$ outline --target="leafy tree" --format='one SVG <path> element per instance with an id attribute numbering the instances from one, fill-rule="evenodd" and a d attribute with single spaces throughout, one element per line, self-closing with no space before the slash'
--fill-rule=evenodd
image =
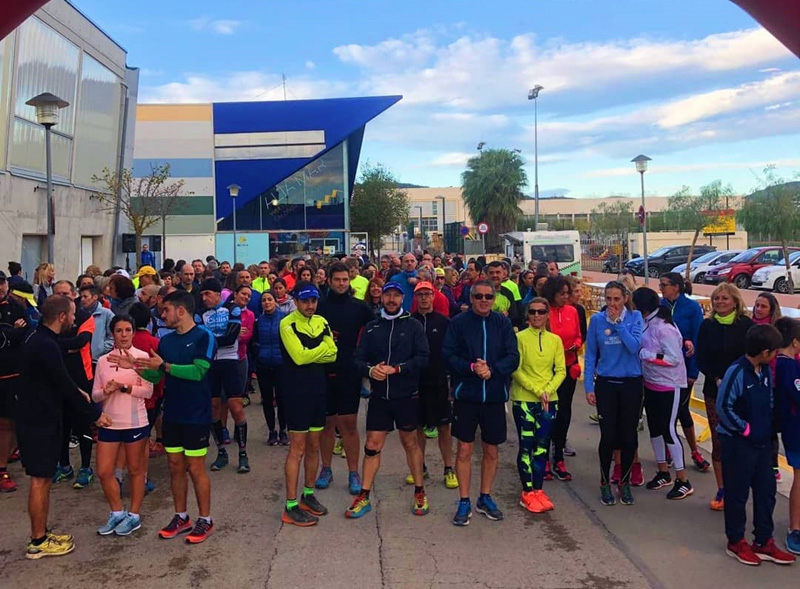
<path id="1" fill-rule="evenodd" d="M 500 235 L 514 230 L 522 214 L 519 204 L 524 195 L 522 191 L 528 182 L 522 159 L 518 153 L 507 149 L 483 149 L 480 154 L 469 159 L 467 163 L 467 168 L 462 174 L 462 195 L 471 217 L 475 223 L 484 222 L 489 223 L 490 231 L 486 236 L 487 251 L 502 251 L 500 239 Z"/>
<path id="2" fill-rule="evenodd" d="M 370 248 L 374 257 L 376 245 L 379 253 L 383 243 L 383 237 L 392 234 L 398 225 L 404 225 L 408 222 L 409 200 L 407 192 L 398 188 L 398 181 L 392 173 L 380 164 L 372 165 L 367 163 L 362 170 L 359 180 L 354 189 L 350 207 L 351 230 L 365 232 L 369 235 Z"/>
<path id="3" fill-rule="evenodd" d="M 634 226 L 636 222 L 633 215 L 633 203 L 627 199 L 614 202 L 602 202 L 592 210 L 590 216 L 592 233 L 609 237 L 618 240 L 622 247 L 622 261 L 628 258 L 628 234 Z"/>
<path id="4" fill-rule="evenodd" d="M 136 237 L 136 267 L 141 266 L 141 238 L 145 231 L 160 221 L 165 223 L 166 217 L 177 212 L 181 202 L 179 198 L 184 185 L 184 180 L 170 181 L 170 165 L 166 164 L 153 166 L 149 175 L 137 178 L 130 169 L 123 169 L 119 172 L 104 168 L 101 174 L 92 176 L 92 182 L 101 186 L 99 190 L 89 196 L 96 202 L 99 210 L 114 215 L 120 213 L 128 219 Z M 164 232 L 166 228 L 162 227 L 162 245 L 164 255 L 166 255 Z"/>
<path id="5" fill-rule="evenodd" d="M 706 185 L 701 187 L 699 196 L 692 195 L 689 188 L 685 186 L 668 198 L 667 212 L 677 219 L 677 225 L 679 230 L 685 229 L 693 232 L 693 236 L 690 246 L 687 260 L 691 261 L 697 240 L 704 227 L 719 223 L 723 218 L 723 211 L 726 207 L 726 197 L 732 196 L 734 190 L 729 186 L 723 186 L 721 180 L 716 180 Z M 686 280 L 690 277 L 690 264 L 686 263 Z"/>
<path id="6" fill-rule="evenodd" d="M 794 289 L 787 243 L 800 239 L 800 182 L 787 182 L 776 174 L 774 165 L 765 169 L 760 183 L 761 189 L 747 197 L 737 217 L 747 231 L 754 233 L 766 233 L 781 242 L 786 269 L 787 292 L 791 294 Z"/>

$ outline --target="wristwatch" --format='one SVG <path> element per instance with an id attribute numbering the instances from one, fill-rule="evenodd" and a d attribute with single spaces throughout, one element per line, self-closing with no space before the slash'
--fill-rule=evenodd
<path id="1" fill-rule="evenodd" d="M 161 372 L 166 372 L 166 362 L 162 361 L 163 362 L 159 365 L 158 370 Z"/>

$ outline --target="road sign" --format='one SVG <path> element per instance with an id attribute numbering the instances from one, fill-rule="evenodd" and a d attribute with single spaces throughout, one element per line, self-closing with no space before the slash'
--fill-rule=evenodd
<path id="1" fill-rule="evenodd" d="M 479 234 L 484 235 L 489 232 L 489 226 L 486 222 L 482 222 L 478 224 L 477 229 Z"/>
<path id="2" fill-rule="evenodd" d="M 460 229 L 460 233 L 462 236 L 466 236 L 469 235 L 470 232 L 469 227 L 465 226 L 462 226 Z"/>

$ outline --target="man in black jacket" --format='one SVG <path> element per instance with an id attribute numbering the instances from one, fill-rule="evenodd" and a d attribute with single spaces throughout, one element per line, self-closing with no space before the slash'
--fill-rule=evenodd
<path id="1" fill-rule="evenodd" d="M 356 369 L 353 358 L 362 329 L 375 318 L 372 310 L 362 301 L 357 300 L 351 295 L 350 278 L 347 266 L 341 263 L 334 263 L 328 269 L 329 296 L 319 301 L 317 313 L 329 322 L 338 351 L 337 359 L 328 372 L 326 408 L 326 425 L 321 438 L 320 450 L 322 467 L 315 486 L 321 489 L 328 488 L 333 480 L 331 465 L 335 440 L 335 428 L 341 433 L 349 474 L 348 481 L 350 495 L 358 495 L 361 491 L 361 482 L 358 472 L 360 452 L 360 441 L 357 426 L 357 416 L 360 404 L 361 376 Z"/>
<path id="2" fill-rule="evenodd" d="M 28 506 L 31 523 L 31 537 L 26 556 L 30 559 L 67 554 L 74 549 L 74 539 L 68 535 L 55 535 L 47 529 L 50 490 L 59 457 L 63 410 L 65 403 L 78 414 L 101 427 L 109 427 L 112 421 L 91 403 L 89 395 L 77 387 L 67 373 L 58 341 L 58 335 L 72 326 L 75 319 L 75 303 L 66 297 L 52 296 L 47 298 L 41 309 L 42 317 L 40 326 L 26 339 L 22 357 L 20 383 L 17 402 L 17 432 L 23 466 L 31 480 Z"/>
<path id="3" fill-rule="evenodd" d="M 372 387 L 366 422 L 367 438 L 364 449 L 363 476 L 362 490 L 345 514 L 349 518 L 359 518 L 371 510 L 370 491 L 380 464 L 380 454 L 384 446 L 387 434 L 397 427 L 400 431 L 400 437 L 414 481 L 415 489 L 412 514 L 425 515 L 430 510 L 423 486 L 423 460 L 416 434 L 418 424 L 420 372 L 428 365 L 429 354 L 428 345 L 422 325 L 403 310 L 403 289 L 398 283 L 390 282 L 383 286 L 381 317 L 368 324 L 360 340 L 355 357 L 355 363 L 362 376 L 369 376 Z"/>

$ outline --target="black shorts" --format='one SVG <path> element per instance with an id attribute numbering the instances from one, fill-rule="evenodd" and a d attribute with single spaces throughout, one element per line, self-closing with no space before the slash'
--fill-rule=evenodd
<path id="1" fill-rule="evenodd" d="M 17 423 L 17 437 L 20 454 L 20 458 L 27 475 L 33 477 L 51 479 L 55 474 L 61 452 L 62 438 L 60 428 L 48 428 L 29 426 Z"/>
<path id="2" fill-rule="evenodd" d="M 0 418 L 13 420 L 16 401 L 16 394 L 19 377 L 15 377 L 0 379 Z"/>
<path id="3" fill-rule="evenodd" d="M 322 394 L 303 394 L 295 392 L 291 394 L 285 394 L 283 398 L 287 429 L 291 432 L 303 433 L 321 431 L 326 423 L 326 396 Z"/>
<path id="4" fill-rule="evenodd" d="M 691 388 L 682 388 L 680 391 L 680 398 L 678 410 L 678 420 L 684 430 L 694 426 L 693 418 L 692 417 L 690 407 Z"/>
<path id="5" fill-rule="evenodd" d="M 504 443 L 507 437 L 507 428 L 505 408 L 505 403 L 500 402 L 494 403 L 477 403 L 456 400 L 453 405 L 453 416 L 452 435 L 462 442 L 471 443 L 475 441 L 477 427 L 480 426 L 481 432 L 481 438 L 483 442 L 492 445 L 498 445 Z"/>
<path id="6" fill-rule="evenodd" d="M 210 428 L 210 424 L 189 424 L 163 421 L 163 444 L 167 453 L 182 453 L 189 457 L 201 457 L 206 455 L 209 443 Z"/>
<path id="7" fill-rule="evenodd" d="M 419 420 L 419 424 L 428 428 L 442 426 L 451 423 L 452 419 L 452 406 L 449 400 L 449 393 L 446 381 L 442 383 L 429 385 L 425 384 L 420 384 Z"/>
<path id="8" fill-rule="evenodd" d="M 222 398 L 226 399 L 235 398 L 240 398 L 244 396 L 244 386 L 240 379 L 239 372 L 239 360 L 216 360 L 212 361 L 207 374 L 209 384 L 213 398 Z"/>
<path id="9" fill-rule="evenodd" d="M 396 426 L 399 431 L 410 432 L 417 429 L 419 422 L 419 396 L 414 396 L 388 400 L 379 396 L 373 395 L 369 401 L 366 422 L 366 431 L 375 431 L 392 432 Z"/>
<path id="10" fill-rule="evenodd" d="M 152 427 L 154 426 L 157 419 L 161 413 L 161 410 L 163 402 L 163 396 L 156 399 L 155 406 L 151 409 L 147 409 L 148 424 Z"/>
<path id="11" fill-rule="evenodd" d="M 328 416 L 343 415 L 357 415 L 360 405 L 361 378 L 357 375 L 329 375 L 327 378 L 326 401 L 326 412 Z"/>
<path id="12" fill-rule="evenodd" d="M 98 433 L 98 441 L 109 443 L 126 443 L 124 444 L 136 443 L 149 438 L 150 430 L 150 425 L 139 427 L 140 428 L 122 429 L 99 428 Z"/>

